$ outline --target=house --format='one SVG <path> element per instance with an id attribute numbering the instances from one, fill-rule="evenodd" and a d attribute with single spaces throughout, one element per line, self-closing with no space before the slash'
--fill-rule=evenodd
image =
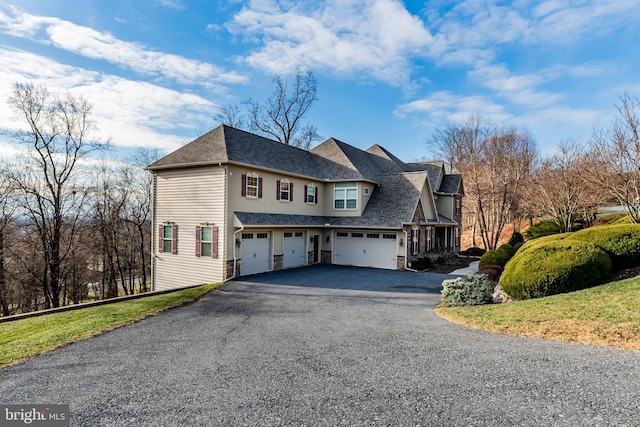
<path id="1" fill-rule="evenodd" d="M 154 290 L 159 290 L 220 281 L 234 277 L 318 263 L 325 263 L 394 269 L 410 268 L 412 260 L 438 252 L 459 250 L 463 188 L 460 175 L 446 174 L 443 162 L 405 163 L 377 144 L 364 151 L 332 138 L 307 151 L 282 144 L 223 124 L 147 167 L 154 177 L 153 202 L 153 240 L 152 281 Z"/>

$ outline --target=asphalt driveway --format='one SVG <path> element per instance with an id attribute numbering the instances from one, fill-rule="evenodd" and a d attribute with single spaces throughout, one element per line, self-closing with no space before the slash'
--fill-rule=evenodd
<path id="1" fill-rule="evenodd" d="M 329 266 L 316 266 L 250 277 L 245 280 L 228 283 L 193 305 L 173 309 L 131 325 L 0 371 L 0 403 L 70 403 L 73 425 L 91 426 L 336 425 L 355 426 L 382 425 L 467 426 L 636 426 L 640 417 L 640 353 L 504 336 L 465 329 L 435 317 L 432 308 L 437 303 L 441 275 Z"/>

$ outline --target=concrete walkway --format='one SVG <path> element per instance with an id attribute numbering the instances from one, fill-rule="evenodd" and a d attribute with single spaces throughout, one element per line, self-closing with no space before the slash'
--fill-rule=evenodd
<path id="1" fill-rule="evenodd" d="M 469 265 L 468 267 L 463 267 L 465 268 L 458 269 L 450 273 L 450 274 L 455 275 L 465 275 L 469 274 L 476 273 L 478 272 L 479 264 L 479 260 L 475 261 L 472 261 Z"/>

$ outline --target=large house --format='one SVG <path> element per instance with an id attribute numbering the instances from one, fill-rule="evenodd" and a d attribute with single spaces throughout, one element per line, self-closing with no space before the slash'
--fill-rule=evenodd
<path id="1" fill-rule="evenodd" d="M 227 126 L 222 125 L 147 167 L 154 175 L 153 204 L 154 245 L 152 265 L 153 290 L 160 290 L 221 281 L 229 278 L 318 263 L 326 263 L 392 269 L 410 269 L 412 260 L 439 252 L 459 250 L 463 188 L 460 175 L 446 173 L 442 162 L 405 163 L 377 144 L 364 151 L 332 138 L 308 151 L 296 148 Z"/>

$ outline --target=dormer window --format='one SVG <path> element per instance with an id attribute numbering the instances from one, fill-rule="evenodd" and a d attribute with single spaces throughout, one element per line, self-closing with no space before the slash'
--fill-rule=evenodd
<path id="1" fill-rule="evenodd" d="M 334 210 L 352 210 L 357 209 L 357 201 L 358 187 L 357 183 L 336 183 L 334 187 Z"/>

